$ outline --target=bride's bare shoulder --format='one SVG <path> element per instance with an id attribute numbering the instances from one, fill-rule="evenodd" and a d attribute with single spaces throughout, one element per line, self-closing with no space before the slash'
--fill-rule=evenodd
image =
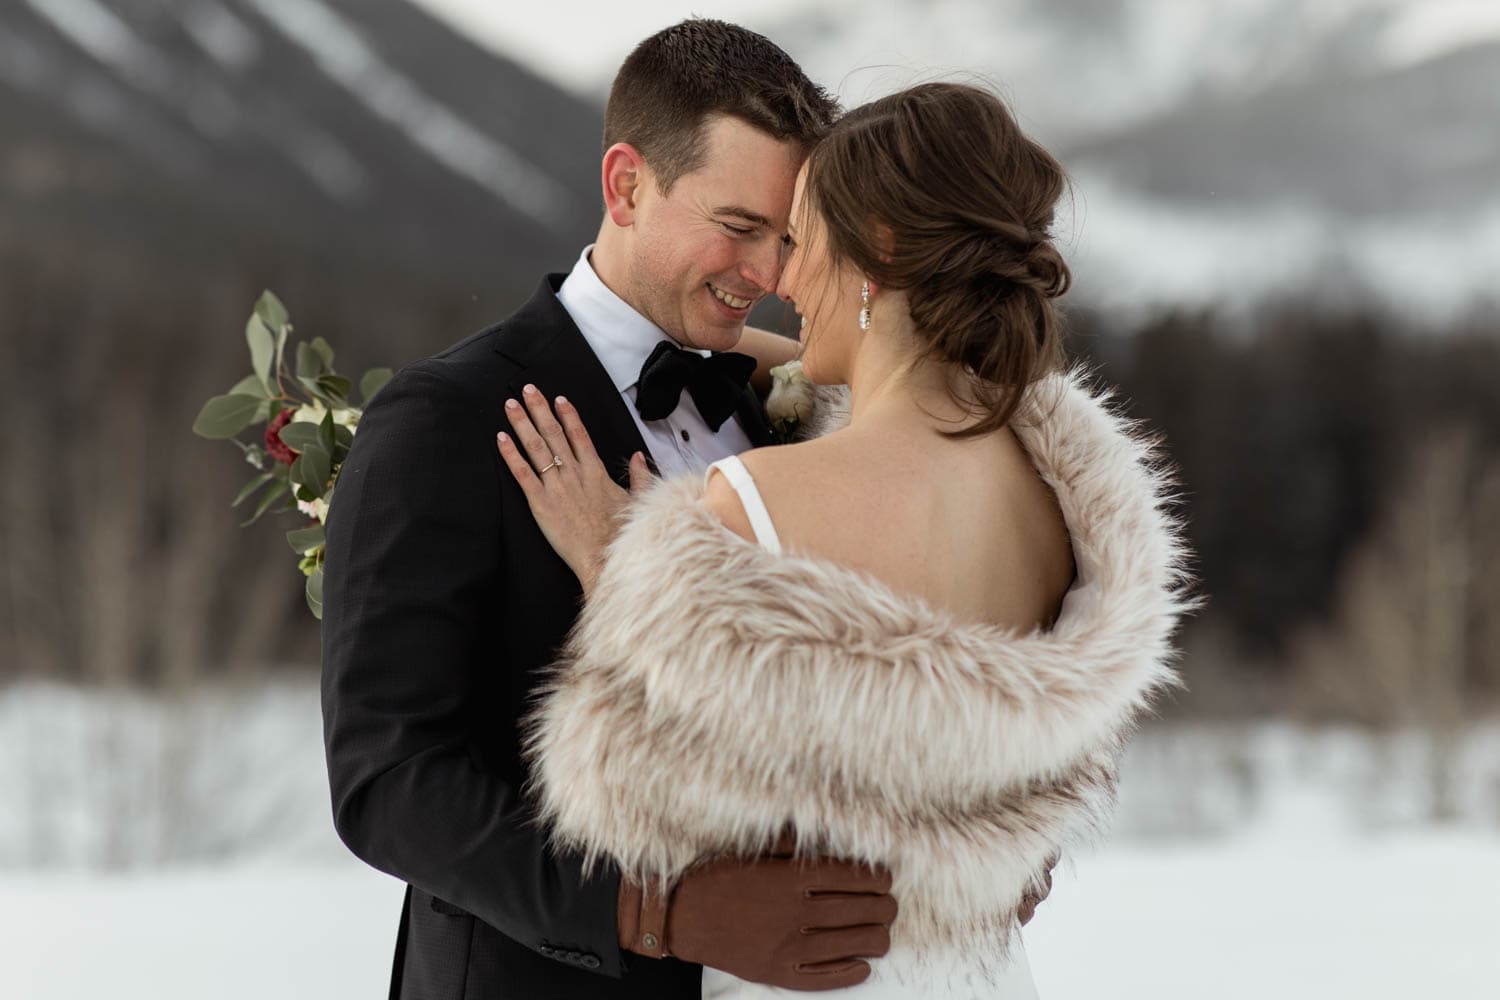
<path id="1" fill-rule="evenodd" d="M 869 468 L 856 445 L 837 434 L 804 442 L 752 450 L 740 456 L 782 540 L 831 539 L 838 522 L 847 523 L 851 503 L 865 491 L 860 485 L 860 470 Z M 720 474 L 709 478 L 708 504 L 731 529 L 747 537 L 754 537 L 737 495 Z M 821 543 L 809 547 L 823 548 Z"/>

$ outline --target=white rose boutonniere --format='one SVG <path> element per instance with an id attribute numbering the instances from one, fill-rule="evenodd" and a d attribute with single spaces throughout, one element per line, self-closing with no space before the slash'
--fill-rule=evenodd
<path id="1" fill-rule="evenodd" d="M 814 406 L 815 387 L 805 375 L 800 360 L 794 360 L 771 369 L 772 387 L 765 405 L 767 418 L 773 433 L 779 443 L 787 443 L 802 423 L 811 417 Z"/>

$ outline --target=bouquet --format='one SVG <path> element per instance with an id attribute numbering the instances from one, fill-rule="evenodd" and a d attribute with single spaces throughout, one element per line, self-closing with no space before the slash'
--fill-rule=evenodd
<path id="1" fill-rule="evenodd" d="M 359 381 L 360 406 L 351 402 L 353 383 L 333 370 L 334 350 L 321 336 L 294 346 L 292 371 L 286 369 L 288 338 L 293 329 L 285 306 L 268 290 L 259 298 L 245 329 L 253 373 L 205 403 L 192 427 L 203 438 L 231 440 L 259 473 L 241 489 L 230 506 L 237 507 L 260 495 L 244 527 L 270 513 L 299 512 L 304 525 L 285 534 L 306 579 L 306 600 L 315 617 L 321 619 L 325 524 L 341 466 L 349 451 L 363 409 L 392 375 L 390 368 L 370 368 Z M 261 428 L 250 442 L 237 439 L 251 427 Z"/>

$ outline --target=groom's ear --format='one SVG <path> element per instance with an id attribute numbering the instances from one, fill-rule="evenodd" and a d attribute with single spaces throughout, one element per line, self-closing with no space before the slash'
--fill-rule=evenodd
<path id="1" fill-rule="evenodd" d="M 623 142 L 614 144 L 605 152 L 602 163 L 602 186 L 606 211 L 615 225 L 625 229 L 634 223 L 638 198 L 644 184 L 649 182 L 650 173 L 637 149 L 631 145 Z"/>

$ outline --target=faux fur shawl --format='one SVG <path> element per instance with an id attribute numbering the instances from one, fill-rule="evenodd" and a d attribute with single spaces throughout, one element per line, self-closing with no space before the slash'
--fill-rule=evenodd
<path id="1" fill-rule="evenodd" d="M 1114 763 L 1123 740 L 1155 692 L 1173 682 L 1171 636 L 1186 606 L 1185 545 L 1169 508 L 1169 484 L 1149 440 L 1092 394 L 1077 375 L 1057 375 L 1032 387 L 1013 426 L 1042 476 L 1056 493 L 1069 528 L 1079 576 L 1053 629 L 1028 633 L 965 622 L 854 570 L 809 555 L 771 553 L 729 532 L 702 503 L 701 477 L 662 480 L 633 501 L 600 579 L 526 728 L 533 796 L 558 845 L 583 850 L 589 867 L 606 857 L 639 882 L 670 883 L 708 855 L 761 853 L 789 823 L 798 833 L 799 850 L 886 864 L 901 913 L 892 929 L 893 945 L 1004 958 L 1020 899 L 1058 847 L 1096 836 L 1113 803 Z"/>

